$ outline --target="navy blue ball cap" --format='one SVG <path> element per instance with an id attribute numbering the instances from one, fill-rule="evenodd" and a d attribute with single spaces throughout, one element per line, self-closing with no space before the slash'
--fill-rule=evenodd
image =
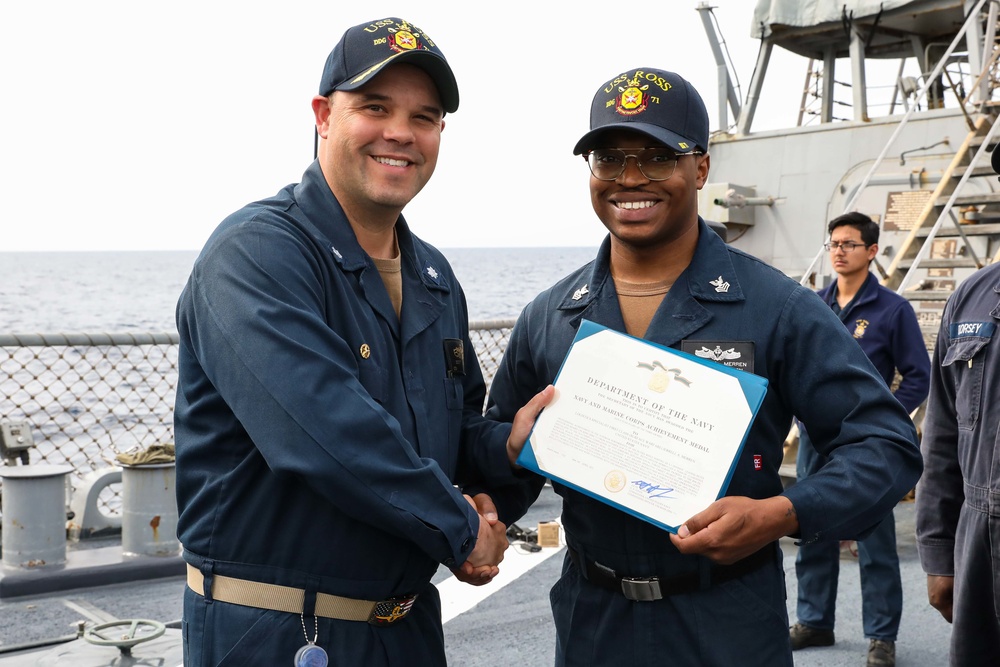
<path id="1" fill-rule="evenodd" d="M 429 75 L 437 87 L 443 108 L 448 114 L 456 111 L 459 104 L 459 95 L 456 79 L 441 50 L 426 33 L 409 22 L 399 18 L 391 17 L 352 27 L 347 30 L 327 58 L 319 88 L 319 95 L 328 96 L 335 90 L 348 91 L 354 90 L 369 82 L 384 68 L 392 64 L 405 62 L 421 68 Z"/>
<path id="2" fill-rule="evenodd" d="M 602 85 L 593 99 L 590 118 L 590 130 L 576 144 L 573 154 L 582 154 L 594 148 L 600 135 L 610 130 L 629 130 L 644 134 L 666 145 L 679 153 L 685 153 L 698 149 L 707 152 L 709 137 L 709 123 L 707 110 L 701 97 L 692 85 L 676 73 L 652 68 L 635 68 L 620 74 Z"/>

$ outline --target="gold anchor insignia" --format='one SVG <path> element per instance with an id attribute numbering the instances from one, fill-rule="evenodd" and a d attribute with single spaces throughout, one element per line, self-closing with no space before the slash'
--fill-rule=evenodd
<path id="1" fill-rule="evenodd" d="M 366 342 L 360 346 L 360 354 L 363 359 L 367 359 L 371 356 L 371 351 L 370 347 Z"/>

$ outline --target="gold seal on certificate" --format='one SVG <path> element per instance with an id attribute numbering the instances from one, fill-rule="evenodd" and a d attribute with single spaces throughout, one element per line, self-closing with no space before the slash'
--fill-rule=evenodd
<path id="1" fill-rule="evenodd" d="M 539 417 L 517 463 L 672 532 L 693 515 L 724 494 L 750 426 L 767 390 L 765 379 L 623 334 L 584 320 L 555 381 L 556 396 Z"/>
<path id="2" fill-rule="evenodd" d="M 611 470 L 605 477 L 605 488 L 612 493 L 616 493 L 620 491 L 624 488 L 626 480 L 625 474 L 623 472 L 616 470 Z"/>

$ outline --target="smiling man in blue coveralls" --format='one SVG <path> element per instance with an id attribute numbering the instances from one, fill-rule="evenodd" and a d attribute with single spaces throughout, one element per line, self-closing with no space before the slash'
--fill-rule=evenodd
<path id="1" fill-rule="evenodd" d="M 350 28 L 328 57 L 313 106 L 319 139 L 318 157 L 298 183 L 231 215 L 215 230 L 195 264 L 177 307 L 180 373 L 176 403 L 178 532 L 189 568 L 184 603 L 185 667 L 215 666 L 338 665 L 445 665 L 440 600 L 430 580 L 442 563 L 467 583 L 486 584 L 497 572 L 508 542 L 488 495 L 464 496 L 454 485 L 469 482 L 486 489 L 516 482 L 512 460 L 551 389 L 528 407 L 512 426 L 482 419 L 485 386 L 469 336 L 465 297 L 445 257 L 411 233 L 400 212 L 432 176 L 446 113 L 458 108 L 458 91 L 452 70 L 432 38 L 409 22 L 392 17 Z"/>
<path id="2" fill-rule="evenodd" d="M 726 496 L 686 521 L 675 535 L 557 483 L 568 550 L 561 577 L 550 593 L 557 637 L 556 664 L 577 667 L 668 664 L 673 667 L 792 666 L 779 537 L 797 534 L 804 541 L 861 537 L 877 525 L 920 475 L 921 463 L 912 421 L 835 315 L 814 293 L 756 259 L 726 245 L 698 216 L 697 193 L 710 174 L 708 114 L 697 91 L 677 73 L 637 67 L 603 82 L 592 101 L 590 129 L 574 147 L 589 162 L 592 207 L 610 233 L 594 260 L 541 294 L 522 312 L 491 388 L 488 416 L 512 420 L 522 404 L 553 381 L 581 322 L 587 320 L 683 351 L 733 350 L 729 363 L 768 379 L 769 388 L 737 462 Z M 784 491 L 778 472 L 792 415 L 800 415 L 829 464 L 815 476 Z M 536 476 L 531 492 L 497 499 L 498 504 L 525 505 L 545 481 Z"/>
<path id="3" fill-rule="evenodd" d="M 893 394 L 910 414 L 926 399 L 929 383 L 929 356 L 915 313 L 907 300 L 881 285 L 868 267 L 878 253 L 879 227 L 871 218 L 859 212 L 850 212 L 833 219 L 828 226 L 830 239 L 826 246 L 838 279 L 818 294 L 841 320 L 872 362 L 887 385 L 891 386 L 898 370 L 902 379 Z M 869 640 L 867 667 L 892 667 L 895 663 L 895 645 L 903 609 L 903 596 L 894 517 L 891 512 L 858 546 L 862 596 L 862 618 L 865 637 Z M 840 552 L 838 541 L 801 545 L 796 558 L 796 572 L 798 580 L 797 623 L 789 629 L 793 650 L 814 646 L 833 645 Z M 827 460 L 816 451 L 805 427 L 801 425 L 797 461 L 797 478 L 801 480 L 818 471 Z"/>

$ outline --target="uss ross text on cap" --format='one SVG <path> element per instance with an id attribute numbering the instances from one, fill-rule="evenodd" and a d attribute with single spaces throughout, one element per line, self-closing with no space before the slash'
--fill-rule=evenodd
<path id="1" fill-rule="evenodd" d="M 686 153 L 697 149 L 707 151 L 709 136 L 709 123 L 707 111 L 702 98 L 692 85 L 676 73 L 650 68 L 636 68 L 616 76 L 601 87 L 593 99 L 590 118 L 590 130 L 576 144 L 573 154 L 581 154 L 594 148 L 600 134 L 612 130 L 628 130 L 641 133 L 661 142 L 679 153 Z"/>
<path id="2" fill-rule="evenodd" d="M 457 110 L 459 103 L 459 95 L 456 79 L 442 52 L 428 35 L 408 21 L 393 17 L 355 26 L 348 29 L 328 57 L 322 75 L 319 90 L 320 95 L 327 96 L 336 90 L 345 91 L 355 90 L 369 82 L 384 68 L 392 64 L 405 62 L 423 69 L 431 78 L 436 85 L 444 111 L 451 113 Z"/>

